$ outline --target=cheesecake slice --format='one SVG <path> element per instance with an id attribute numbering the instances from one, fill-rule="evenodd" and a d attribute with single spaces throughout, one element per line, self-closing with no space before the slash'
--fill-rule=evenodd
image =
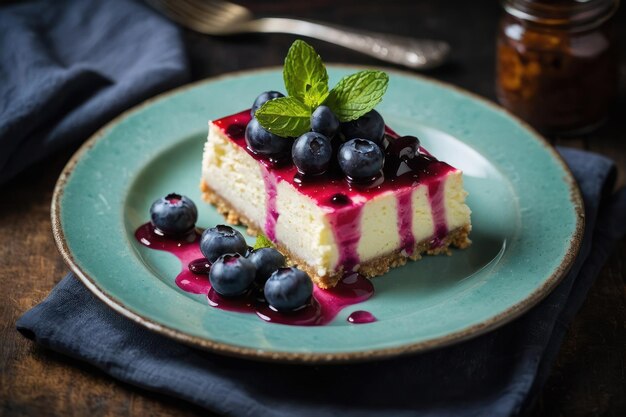
<path id="1" fill-rule="evenodd" d="M 385 161 L 383 174 L 371 184 L 353 184 L 341 175 L 334 175 L 333 171 L 313 178 L 303 178 L 291 163 L 281 164 L 258 155 L 248 149 L 244 136 L 246 126 L 251 118 L 248 110 L 210 122 L 208 138 L 204 149 L 201 186 L 204 200 L 216 206 L 230 224 L 244 224 L 252 236 L 261 232 L 298 267 L 306 271 L 320 288 L 334 287 L 346 272 L 357 271 L 368 277 L 382 275 L 391 268 L 405 264 L 408 259 L 417 260 L 424 254 L 450 254 L 450 247 L 465 248 L 471 243 L 468 236 L 471 229 L 470 210 L 466 204 L 461 171 L 437 159 L 421 147 L 416 155 L 407 156 L 404 144 L 408 137 L 401 137 L 387 127 L 385 131 Z"/>

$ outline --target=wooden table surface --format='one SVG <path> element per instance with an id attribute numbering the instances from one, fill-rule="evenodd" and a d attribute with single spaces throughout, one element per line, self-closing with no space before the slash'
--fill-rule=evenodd
<path id="1" fill-rule="evenodd" d="M 42 300 L 67 271 L 52 240 L 49 207 L 53 188 L 58 174 L 76 147 L 61 152 L 44 163 L 30 169 L 0 189 L 0 234 L 3 238 L 0 254 L 0 293 L 5 298 L 0 304 L 0 414 L 4 416 L 193 416 L 208 415 L 205 410 L 121 383 L 92 367 L 38 347 L 15 332 L 15 322 L 22 313 Z M 591 290 L 587 300 L 572 324 L 547 384 L 528 415 L 537 416 L 625 416 L 626 412 L 626 244 L 626 239 L 620 243 Z M 427 36 L 448 40 L 453 46 L 453 55 L 450 64 L 427 74 L 435 78 L 450 82 L 492 99 L 495 26 L 500 11 L 494 2 L 486 2 L 479 8 L 475 2 L 461 1 L 436 2 L 420 1 L 346 1 L 341 3 L 321 0 L 303 2 L 247 1 L 254 11 L 262 15 L 304 16 L 376 31 L 389 31 L 414 37 Z M 217 39 L 184 32 L 194 80 L 231 71 L 280 64 L 293 37 L 284 35 L 244 36 Z M 619 184 L 625 185 L 626 156 L 626 94 L 622 86 L 619 104 L 606 126 L 588 136 L 557 142 L 598 152 L 615 159 L 619 170 Z M 376 65 L 375 60 L 320 42 L 312 42 L 326 61 Z M 626 14 L 622 7 L 617 17 L 622 45 L 626 45 Z M 626 74 L 623 53 L 621 70 L 623 82 Z"/>

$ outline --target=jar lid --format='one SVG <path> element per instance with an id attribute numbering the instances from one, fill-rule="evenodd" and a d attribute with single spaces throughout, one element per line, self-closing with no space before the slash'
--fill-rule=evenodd
<path id="1" fill-rule="evenodd" d="M 546 26 L 563 27 L 570 27 L 579 30 L 589 29 L 600 25 L 610 18 L 616 11 L 619 5 L 619 0 L 503 0 L 503 6 L 506 12 L 519 19 Z"/>

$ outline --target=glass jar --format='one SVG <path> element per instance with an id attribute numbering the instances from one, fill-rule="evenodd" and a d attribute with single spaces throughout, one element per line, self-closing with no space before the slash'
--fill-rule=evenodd
<path id="1" fill-rule="evenodd" d="M 497 44 L 496 85 L 497 97 L 501 104 L 545 134 L 580 134 L 598 127 L 606 119 L 611 103 L 617 95 L 619 75 L 619 60 L 616 36 L 611 19 L 619 4 L 619 0 L 503 0 L 504 13 L 500 23 Z"/>

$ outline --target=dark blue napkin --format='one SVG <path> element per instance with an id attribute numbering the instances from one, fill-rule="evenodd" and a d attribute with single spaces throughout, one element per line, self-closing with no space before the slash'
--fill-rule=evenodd
<path id="1" fill-rule="evenodd" d="M 25 314 L 17 323 L 18 330 L 26 336 L 47 347 L 95 365 L 116 378 L 143 388 L 183 399 L 225 415 L 240 416 L 493 416 L 516 415 L 527 406 L 547 377 L 569 323 L 582 303 L 590 286 L 607 258 L 615 241 L 626 233 L 626 190 L 611 195 L 615 177 L 615 169 L 611 161 L 601 156 L 581 151 L 562 149 L 562 153 L 579 182 L 586 208 L 586 229 L 581 251 L 570 272 L 548 297 L 525 315 L 499 329 L 464 343 L 422 354 L 369 363 L 325 366 L 304 366 L 260 363 L 225 357 L 197 350 L 151 332 L 117 314 L 97 299 L 71 273 L 61 281 L 46 300 Z"/>
<path id="2" fill-rule="evenodd" d="M 132 0 L 43 0 L 0 8 L 0 185 L 23 169 L 63 146 L 83 141 L 98 128 L 125 109 L 149 97 L 188 81 L 188 71 L 184 48 L 178 29 L 150 8 Z"/>

